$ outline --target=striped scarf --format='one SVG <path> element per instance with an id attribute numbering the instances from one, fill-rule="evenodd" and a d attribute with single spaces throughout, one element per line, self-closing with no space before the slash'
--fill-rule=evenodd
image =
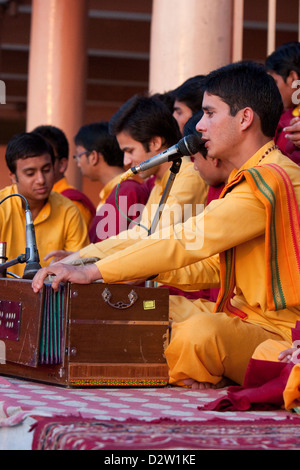
<path id="1" fill-rule="evenodd" d="M 265 256 L 267 299 L 267 309 L 275 311 L 300 305 L 300 216 L 293 186 L 287 173 L 279 166 L 275 164 L 266 164 L 239 172 L 236 176 L 224 189 L 220 197 L 224 197 L 226 193 L 242 180 L 246 179 L 255 196 L 262 202 L 266 210 Z M 230 304 L 235 285 L 235 249 L 234 247 L 220 254 L 220 268 L 221 286 L 216 305 L 215 311 L 226 311 L 245 318 L 246 314 Z"/>

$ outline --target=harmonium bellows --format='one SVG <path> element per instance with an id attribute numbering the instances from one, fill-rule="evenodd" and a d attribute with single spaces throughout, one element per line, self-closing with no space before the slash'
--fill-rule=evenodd
<path id="1" fill-rule="evenodd" d="M 52 288 L 50 283 L 45 283 L 42 290 L 39 294 L 34 293 L 29 280 L 4 278 L 0 280 L 0 374 L 70 387 L 107 386 L 147 386 L 151 387 L 163 386 L 168 383 L 168 369 L 164 353 L 169 339 L 169 297 L 168 290 L 164 288 L 147 288 L 123 284 L 113 285 L 102 283 L 94 283 L 89 285 L 61 284 L 56 293 Z"/>

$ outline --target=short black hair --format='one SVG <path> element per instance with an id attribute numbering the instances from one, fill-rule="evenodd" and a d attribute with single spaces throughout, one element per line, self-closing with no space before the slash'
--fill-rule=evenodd
<path id="1" fill-rule="evenodd" d="M 260 117 L 262 133 L 266 136 L 272 138 L 274 137 L 279 120 L 283 110 L 283 106 L 280 93 L 274 79 L 266 71 L 264 65 L 249 61 L 242 61 L 222 67 L 210 73 L 207 77 L 205 83 L 205 91 L 210 94 L 218 96 L 229 106 L 231 115 L 235 116 L 238 111 L 246 107 L 250 107 Z"/>
<path id="2" fill-rule="evenodd" d="M 203 110 L 201 110 L 191 116 L 184 126 L 183 131 L 183 133 L 184 137 L 185 137 L 192 134 L 192 135 L 196 135 L 197 137 L 201 137 L 201 133 L 200 133 L 196 130 L 196 126 L 198 122 L 199 122 L 203 115 Z M 206 160 L 207 154 L 207 150 L 205 146 L 205 142 L 199 140 L 199 151 Z"/>
<path id="3" fill-rule="evenodd" d="M 29 158 L 36 157 L 47 154 L 51 157 L 52 164 L 54 164 L 55 158 L 54 153 L 52 147 L 47 140 L 37 133 L 31 132 L 28 133 L 24 132 L 16 135 L 9 141 L 7 146 L 5 155 L 6 163 L 10 171 L 14 174 L 16 173 L 16 164 L 17 160 L 21 159 L 25 159 Z"/>
<path id="4" fill-rule="evenodd" d="M 35 128 L 32 132 L 38 133 L 44 137 L 53 147 L 55 153 L 55 157 L 61 160 L 62 158 L 69 159 L 69 144 L 65 134 L 62 130 L 54 126 L 50 125 L 42 125 Z"/>
<path id="5" fill-rule="evenodd" d="M 161 93 L 157 93 L 150 95 L 153 98 L 157 99 L 163 102 L 168 108 L 171 113 L 173 113 L 174 103 L 174 98 L 172 90 L 167 92 Z"/>
<path id="6" fill-rule="evenodd" d="M 146 97 L 139 95 L 135 95 L 123 105 L 111 119 L 109 129 L 112 134 L 116 135 L 123 131 L 128 132 L 133 139 L 141 143 L 148 152 L 149 150 L 149 143 L 153 137 L 160 137 L 164 140 L 164 144 L 168 147 L 174 145 L 180 140 L 181 136 L 179 128 L 176 120 L 173 116 L 169 108 L 159 99 L 154 96 Z"/>
<path id="7" fill-rule="evenodd" d="M 205 76 L 203 75 L 196 75 L 196 76 L 189 78 L 178 87 L 171 92 L 175 102 L 175 100 L 182 102 L 191 109 L 193 114 L 198 111 L 201 110 L 204 90 L 204 86 Z"/>
<path id="8" fill-rule="evenodd" d="M 272 71 L 276 73 L 282 77 L 285 82 L 291 71 L 295 71 L 300 78 L 300 42 L 289 42 L 284 44 L 279 47 L 271 54 L 267 58 L 265 64 L 266 70 L 270 72 Z"/>
<path id="9" fill-rule="evenodd" d="M 89 151 L 95 150 L 103 155 L 105 162 L 110 166 L 115 166 L 123 168 L 124 158 L 124 153 L 120 148 L 118 143 L 116 137 L 110 134 L 108 121 L 100 121 L 82 126 L 77 133 L 74 139 L 75 145 L 80 145 Z"/>

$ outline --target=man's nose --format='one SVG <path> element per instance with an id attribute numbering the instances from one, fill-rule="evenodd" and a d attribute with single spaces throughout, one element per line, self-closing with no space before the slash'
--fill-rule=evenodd
<path id="1" fill-rule="evenodd" d="M 39 171 L 37 174 L 37 181 L 41 184 L 43 184 L 45 181 L 45 177 L 42 171 Z"/>
<path id="2" fill-rule="evenodd" d="M 132 165 L 132 159 L 130 155 L 125 152 L 124 155 L 124 167 L 131 167 Z"/>
<path id="3" fill-rule="evenodd" d="M 203 115 L 196 125 L 196 128 L 197 132 L 204 132 L 202 131 L 206 130 L 206 128 L 204 122 L 205 115 Z"/>

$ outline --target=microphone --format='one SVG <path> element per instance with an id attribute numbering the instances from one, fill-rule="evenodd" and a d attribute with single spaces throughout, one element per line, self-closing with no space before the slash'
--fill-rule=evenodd
<path id="1" fill-rule="evenodd" d="M 36 243 L 35 232 L 31 213 L 27 199 L 23 195 L 16 193 L 10 194 L 2 199 L 0 203 L 1 204 L 9 198 L 16 196 L 20 197 L 23 201 L 25 206 L 26 234 L 26 253 L 20 255 L 15 259 L 3 264 L 6 266 L 12 266 L 18 263 L 22 263 L 26 262 L 23 277 L 25 279 L 32 279 L 36 273 L 41 267 L 39 263 L 39 256 Z"/>
<path id="2" fill-rule="evenodd" d="M 36 242 L 35 231 L 33 223 L 31 211 L 30 210 L 28 204 L 26 204 L 25 212 L 26 224 L 26 253 L 25 251 L 26 264 L 23 275 L 23 279 L 32 279 L 36 273 L 41 267 L 39 263 L 39 254 L 37 248 Z"/>
<path id="3" fill-rule="evenodd" d="M 140 172 L 169 161 L 173 161 L 184 156 L 189 156 L 194 154 L 198 152 L 203 142 L 200 132 L 199 135 L 191 134 L 183 138 L 176 144 L 168 149 L 149 159 L 144 161 L 128 170 L 121 176 L 120 182 Z"/>

